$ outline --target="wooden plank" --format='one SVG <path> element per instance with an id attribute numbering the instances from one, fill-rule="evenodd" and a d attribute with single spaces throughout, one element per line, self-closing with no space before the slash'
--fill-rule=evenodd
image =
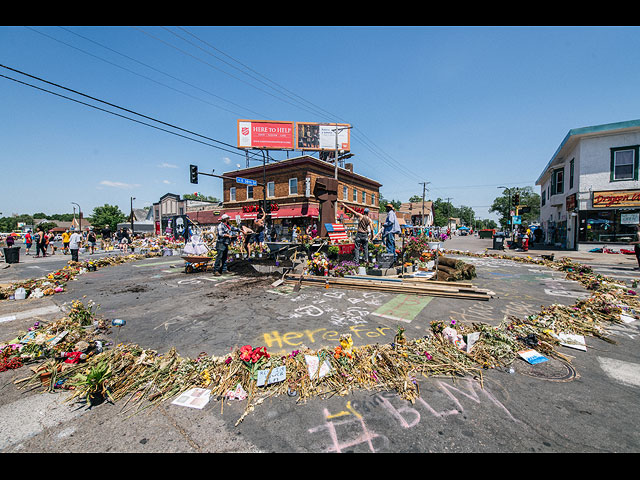
<path id="1" fill-rule="evenodd" d="M 374 290 L 397 293 L 411 293 L 420 295 L 443 296 L 487 300 L 491 297 L 486 292 L 472 290 L 463 292 L 456 288 L 446 288 L 445 286 L 429 287 L 421 285 L 407 285 L 392 283 L 366 281 L 362 282 L 355 281 L 338 277 L 313 277 L 305 276 L 302 280 L 303 283 L 310 285 L 319 285 L 327 284 L 341 287 L 349 289 L 357 289 Z M 296 278 L 287 277 L 286 282 L 290 283 L 301 280 Z"/>

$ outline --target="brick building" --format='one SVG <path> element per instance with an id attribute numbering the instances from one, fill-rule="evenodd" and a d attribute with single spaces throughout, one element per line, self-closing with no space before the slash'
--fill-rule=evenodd
<path id="1" fill-rule="evenodd" d="M 321 177 L 335 178 L 335 165 L 304 154 L 303 156 L 223 173 L 224 177 L 239 177 L 257 181 L 259 186 L 250 186 L 239 183 L 229 178 L 223 179 L 223 204 L 219 214 L 227 213 L 233 220 L 239 217 L 243 223 L 250 225 L 255 218 L 264 198 L 262 185 L 266 177 L 266 199 L 270 209 L 270 220 L 279 232 L 279 238 L 288 238 L 292 226 L 299 226 L 303 229 L 312 224 L 318 225 L 321 203 L 314 194 L 316 181 Z M 344 211 L 340 204 L 342 202 L 357 211 L 363 212 L 365 208 L 369 208 L 369 215 L 378 227 L 379 191 L 381 184 L 376 181 L 355 173 L 352 164 L 346 163 L 344 168 L 338 168 L 338 186 L 336 211 L 337 221 L 352 225 L 352 214 Z"/>

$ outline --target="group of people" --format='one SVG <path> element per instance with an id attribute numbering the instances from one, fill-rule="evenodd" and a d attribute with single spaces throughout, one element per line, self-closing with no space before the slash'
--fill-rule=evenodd
<path id="1" fill-rule="evenodd" d="M 89 254 L 96 254 L 98 247 L 98 235 L 94 229 L 91 228 L 84 232 L 73 229 L 70 232 L 68 229 L 60 235 L 62 243 L 62 254 L 70 254 L 73 261 L 78 261 L 78 256 L 79 250 L 82 246 L 86 247 Z M 54 244 L 56 236 L 54 232 L 50 231 L 46 231 L 41 227 L 37 227 L 35 233 L 30 229 L 24 234 L 24 242 L 26 255 L 31 255 L 31 249 L 35 247 L 35 253 L 34 258 L 41 258 L 56 254 L 57 248 Z M 113 244 L 126 253 L 131 242 L 131 237 L 127 229 L 122 228 L 113 235 L 108 225 L 101 231 L 103 246 L 108 246 Z M 5 242 L 8 248 L 15 246 L 15 237 L 11 234 L 6 237 Z"/>
<path id="2" fill-rule="evenodd" d="M 395 260 L 397 257 L 395 243 L 395 235 L 401 233 L 401 228 L 393 205 L 389 203 L 385 207 L 387 215 L 382 227 L 378 233 L 374 235 L 374 228 L 373 223 L 369 216 L 369 209 L 365 208 L 363 213 L 359 213 L 343 203 L 340 203 L 346 210 L 352 212 L 358 220 L 356 234 L 354 241 L 355 246 L 354 259 L 358 265 L 360 262 L 360 253 L 362 250 L 364 262 L 368 262 L 369 257 L 368 250 L 369 241 L 381 238 L 388 254 L 393 254 Z"/>

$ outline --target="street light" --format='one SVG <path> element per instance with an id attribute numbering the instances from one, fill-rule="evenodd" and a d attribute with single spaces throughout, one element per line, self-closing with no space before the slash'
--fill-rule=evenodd
<path id="1" fill-rule="evenodd" d="M 133 235 L 134 231 L 134 224 L 133 205 L 133 200 L 137 199 L 134 197 L 130 197 L 131 199 L 131 212 L 130 217 L 131 231 L 131 235 Z"/>
<path id="2" fill-rule="evenodd" d="M 81 225 L 82 219 L 82 213 L 81 208 L 79 204 L 74 202 L 71 202 L 72 204 L 77 206 L 79 211 L 79 229 L 81 233 L 82 231 L 82 223 Z"/>

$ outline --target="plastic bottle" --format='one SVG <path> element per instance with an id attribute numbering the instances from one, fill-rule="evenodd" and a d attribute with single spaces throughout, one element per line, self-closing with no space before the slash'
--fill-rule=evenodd
<path id="1" fill-rule="evenodd" d="M 14 293 L 14 299 L 18 300 L 25 299 L 26 297 L 26 290 L 22 287 L 18 287 Z"/>

